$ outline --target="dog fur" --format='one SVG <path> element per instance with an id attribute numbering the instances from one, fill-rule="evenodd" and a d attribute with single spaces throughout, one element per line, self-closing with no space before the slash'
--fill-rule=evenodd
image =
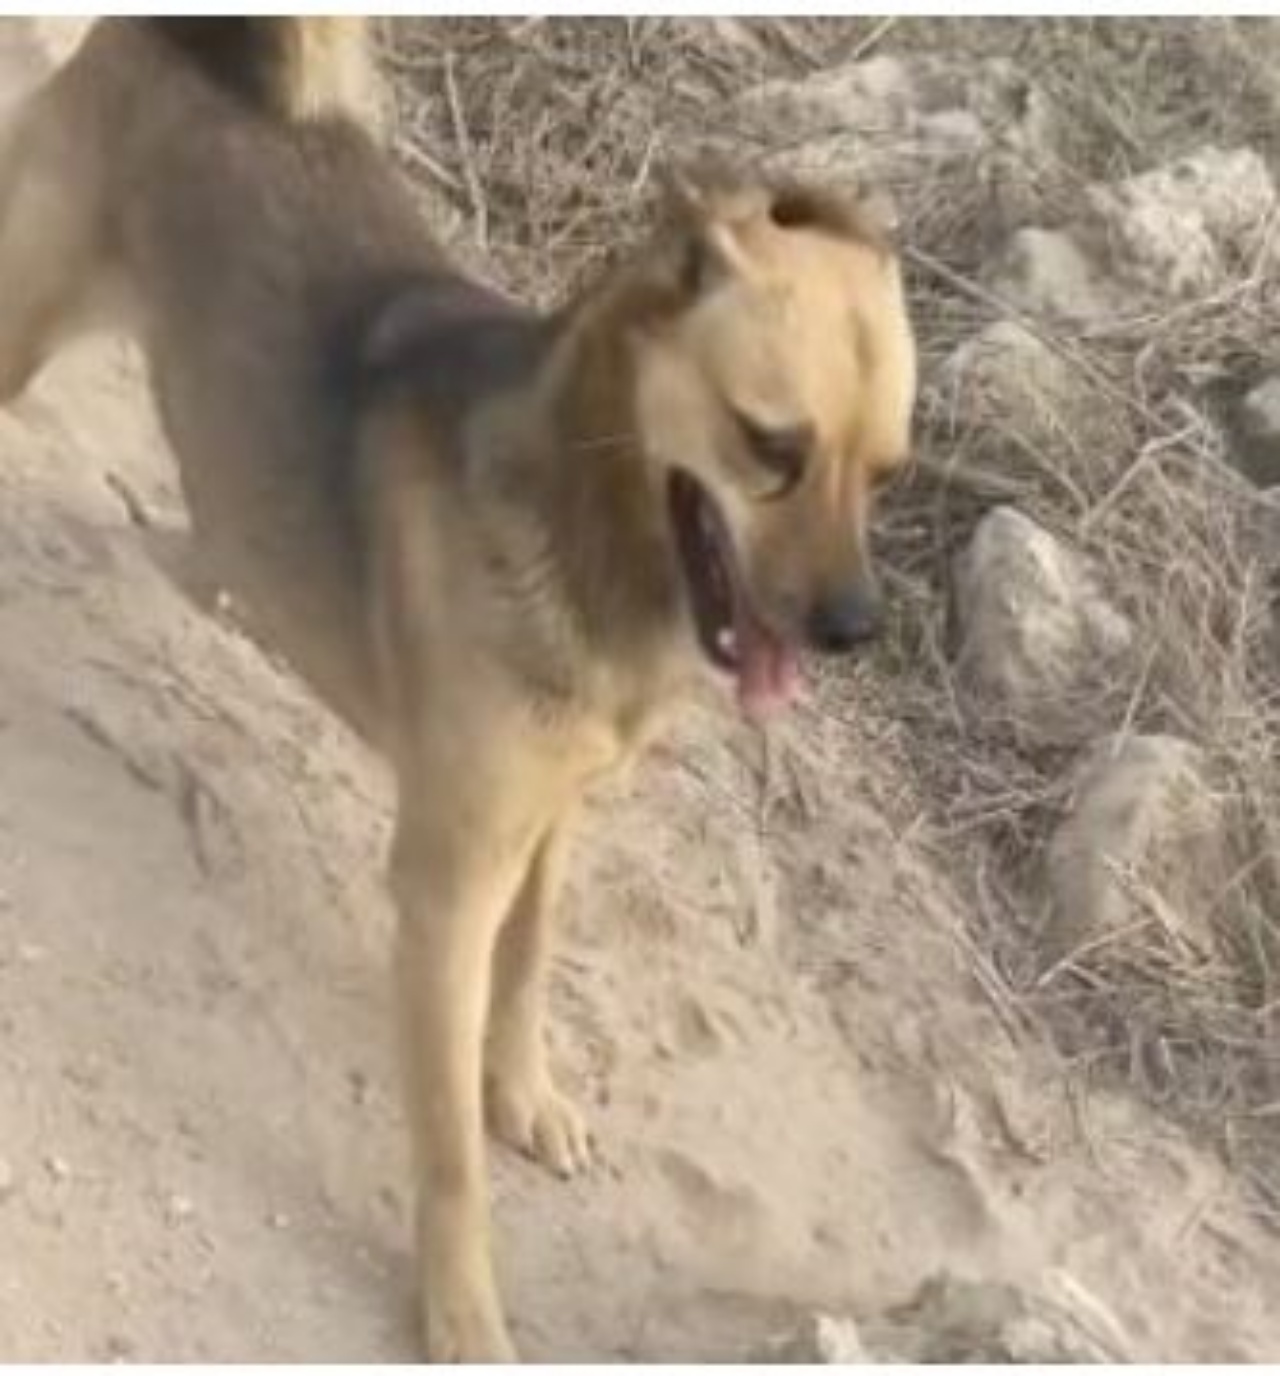
<path id="1" fill-rule="evenodd" d="M 0 143 L 0 401 L 16 396 L 62 341 L 100 320 L 137 336 L 203 553 L 256 627 L 393 766 L 399 793 L 390 882 L 400 915 L 394 961 L 416 1169 L 420 1292 L 429 1355 L 438 1359 L 503 1359 L 514 1355 L 494 1284 L 483 1128 L 567 1175 L 589 1161 L 590 1136 L 547 1065 L 544 992 L 566 836 L 583 790 L 636 754 L 680 696 L 708 681 L 732 681 L 752 711 L 787 695 L 796 646 L 846 650 L 873 630 L 876 600 L 866 541 L 874 490 L 907 456 L 915 361 L 896 260 L 857 203 L 723 169 L 674 175 L 652 236 L 555 315 L 537 316 L 452 272 L 376 142 L 377 99 L 359 21 L 343 19 L 102 20 L 70 61 L 22 107 Z"/>

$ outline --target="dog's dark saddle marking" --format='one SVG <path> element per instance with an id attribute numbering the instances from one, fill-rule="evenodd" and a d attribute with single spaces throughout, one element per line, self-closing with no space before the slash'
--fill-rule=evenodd
<path id="1" fill-rule="evenodd" d="M 420 416 L 434 438 L 432 450 L 455 474 L 462 475 L 466 445 L 460 432 L 464 422 L 488 397 L 533 378 L 555 336 L 556 320 L 535 314 L 486 287 L 448 272 L 417 267 L 361 283 L 348 299 L 353 305 L 332 319 L 326 389 L 345 437 L 333 447 L 331 481 L 336 510 L 353 513 L 366 511 L 368 472 L 360 456 L 357 439 L 362 419 L 378 408 L 400 404 Z M 362 572 L 367 572 L 366 536 L 359 519 L 351 531 Z"/>
<path id="2" fill-rule="evenodd" d="M 392 395 L 417 403 L 443 436 L 451 440 L 461 419 L 487 396 L 509 389 L 532 375 L 543 360 L 554 335 L 554 322 L 513 302 L 493 290 L 456 275 L 420 273 L 402 277 L 369 293 L 353 337 L 354 353 L 349 355 L 358 406 Z"/>

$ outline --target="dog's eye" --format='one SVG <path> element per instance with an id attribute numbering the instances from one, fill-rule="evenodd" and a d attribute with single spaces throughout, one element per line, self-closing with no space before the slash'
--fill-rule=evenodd
<path id="1" fill-rule="evenodd" d="M 735 420 L 746 444 L 755 459 L 776 481 L 776 486 L 766 495 L 770 499 L 781 498 L 791 492 L 802 479 L 814 445 L 813 427 L 807 424 L 778 427 L 761 424 L 736 411 Z"/>

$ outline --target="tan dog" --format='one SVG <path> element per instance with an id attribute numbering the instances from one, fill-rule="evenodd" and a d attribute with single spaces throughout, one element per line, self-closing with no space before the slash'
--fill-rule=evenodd
<path id="1" fill-rule="evenodd" d="M 800 648 L 847 651 L 873 633 L 878 614 L 865 539 L 874 486 L 907 455 L 915 362 L 896 263 L 856 208 L 814 191 L 725 174 L 677 177 L 650 241 L 557 315 L 540 318 L 451 273 L 368 131 L 367 69 L 357 20 L 109 20 L 20 112 L 0 154 L 0 396 L 13 397 L 59 342 L 104 310 L 141 340 L 198 537 L 261 631 L 394 764 L 400 797 L 391 878 L 401 918 L 395 962 L 416 1156 L 422 1304 L 430 1354 L 446 1360 L 512 1356 L 491 1266 L 484 1126 L 565 1174 L 588 1161 L 589 1135 L 546 1064 L 544 991 L 564 835 L 583 789 L 636 751 L 671 703 L 700 680 L 723 681 L 753 714 L 783 703 L 795 689 Z"/>

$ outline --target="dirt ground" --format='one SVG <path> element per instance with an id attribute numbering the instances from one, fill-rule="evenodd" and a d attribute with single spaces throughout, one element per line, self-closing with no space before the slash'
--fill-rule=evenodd
<path id="1" fill-rule="evenodd" d="M 182 507 L 132 356 L 118 341 L 97 341 L 60 360 L 0 423 L 0 1341 L 6 1360 L 399 1360 L 413 1357 L 403 1134 L 391 1059 L 386 961 L 390 917 L 379 881 L 389 796 L 382 770 L 230 622 L 197 612 L 165 571 Z M 978 989 L 958 891 L 915 828 L 917 784 L 883 715 L 859 709 L 880 691 L 868 669 L 826 689 L 770 740 L 699 711 L 626 788 L 600 800 L 576 854 L 569 938 L 556 981 L 558 1055 L 592 1111 L 604 1159 L 588 1177 L 566 1185 L 495 1149 L 499 1265 L 517 1342 L 531 1359 L 740 1359 L 814 1309 L 875 1321 L 941 1273 L 1093 1299 L 1135 1358 L 1280 1360 L 1280 1248 L 1217 1155 L 1120 1089 L 1083 1091 L 1047 1046 L 1012 1033 Z M 49 33 L 7 20 L 0 29 L 0 103 L 41 70 Z"/>

